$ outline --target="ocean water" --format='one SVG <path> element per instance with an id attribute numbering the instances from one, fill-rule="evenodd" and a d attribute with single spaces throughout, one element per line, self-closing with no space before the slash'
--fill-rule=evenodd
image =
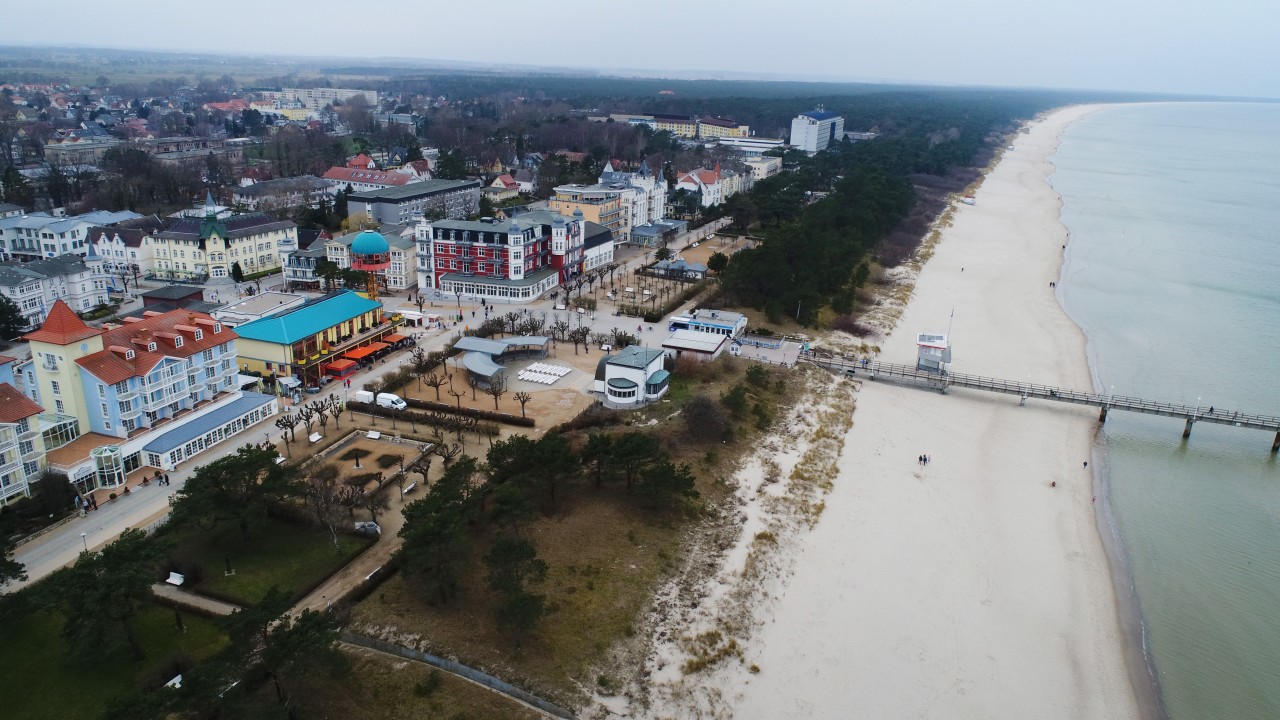
<path id="1" fill-rule="evenodd" d="M 1062 219 L 1071 235 L 1059 290 L 1067 312 L 1085 330 L 1097 391 L 1280 416 L 1280 105 L 1204 103 L 1112 107 L 1087 116 L 1064 132 L 1051 182 L 1063 197 Z M 1148 652 L 1166 713 L 1175 720 L 1267 720 L 1280 718 L 1280 469 L 1270 433 L 1201 423 L 1184 442 L 1182 420 L 1112 412 L 1102 434 L 1106 491 L 1136 591 Z"/>

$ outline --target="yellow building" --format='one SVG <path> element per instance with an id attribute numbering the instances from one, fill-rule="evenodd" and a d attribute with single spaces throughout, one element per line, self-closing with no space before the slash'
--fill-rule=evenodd
<path id="1" fill-rule="evenodd" d="M 395 332 L 404 320 L 398 316 L 384 319 L 381 303 L 351 291 L 340 291 L 277 315 L 271 315 L 236 327 L 238 356 L 242 369 L 261 372 L 266 376 L 292 377 L 309 385 L 317 385 L 324 376 L 342 377 L 367 358 L 406 339 Z"/>
<path id="2" fill-rule="evenodd" d="M 653 119 L 653 128 L 658 131 L 668 131 L 678 136 L 689 137 L 696 137 L 698 130 L 698 122 L 691 117 L 672 115 L 654 114 Z"/>
<path id="3" fill-rule="evenodd" d="M 247 214 L 218 219 L 211 197 L 206 203 L 205 218 L 181 218 L 173 222 L 164 230 L 144 240 L 150 246 L 156 275 L 163 278 L 232 277 L 232 265 L 238 263 L 244 275 L 278 271 L 281 267 L 281 257 L 297 248 L 297 226 L 290 220 L 277 220 L 265 214 Z"/>
<path id="4" fill-rule="evenodd" d="M 603 226 L 618 234 L 623 228 L 625 221 L 620 190 L 603 186 L 566 185 L 554 188 L 555 193 L 549 200 L 549 207 L 552 212 L 568 217 L 579 211 L 584 219 Z"/>
<path id="5" fill-rule="evenodd" d="M 749 126 L 728 118 L 720 118 L 706 117 L 698 120 L 698 133 L 701 138 L 738 137 L 744 138 L 750 136 L 750 130 Z"/>

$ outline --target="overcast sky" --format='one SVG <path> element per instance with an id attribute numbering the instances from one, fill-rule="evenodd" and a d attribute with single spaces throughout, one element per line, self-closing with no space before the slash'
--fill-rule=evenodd
<path id="1" fill-rule="evenodd" d="M 1280 97 L 1280 3 L 1275 0 L 919 0 L 736 0 L 732 2 L 673 0 L 485 0 L 477 3 L 435 0 L 219 0 L 213 2 L 61 0 L 51 5 L 22 1 L 4 9 L 7 42 L 66 44 L 235 53 L 246 52 L 374 58 L 395 57 L 581 67 L 651 69 L 657 75 L 678 70 L 712 78 L 728 72 L 796 78 L 1122 90 Z"/>

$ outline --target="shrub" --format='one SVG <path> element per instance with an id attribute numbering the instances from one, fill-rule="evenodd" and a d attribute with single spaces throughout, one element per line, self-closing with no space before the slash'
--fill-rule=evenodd
<path id="1" fill-rule="evenodd" d="M 389 468 L 399 463 L 403 458 L 400 456 L 389 454 L 381 454 L 376 460 L 378 466 L 383 469 Z"/>
<path id="2" fill-rule="evenodd" d="M 360 448 L 352 448 L 343 453 L 339 458 L 340 460 L 349 461 L 353 461 L 359 458 L 361 459 L 372 454 L 371 451 Z"/>
<path id="3" fill-rule="evenodd" d="M 702 442 L 724 440 L 728 437 L 729 420 L 723 409 L 709 398 L 702 394 L 691 399 L 686 405 L 682 413 L 684 419 L 686 431 L 691 439 Z"/>
<path id="4" fill-rule="evenodd" d="M 593 404 L 585 409 L 573 418 L 557 426 L 555 431 L 563 433 L 595 427 L 605 427 L 620 424 L 623 416 L 618 411 L 612 410 L 601 404 Z"/>
<path id="5" fill-rule="evenodd" d="M 871 326 L 858 320 L 854 315 L 841 315 L 835 319 L 832 325 L 833 329 L 845 332 L 860 338 L 865 338 L 876 334 L 876 330 Z"/>

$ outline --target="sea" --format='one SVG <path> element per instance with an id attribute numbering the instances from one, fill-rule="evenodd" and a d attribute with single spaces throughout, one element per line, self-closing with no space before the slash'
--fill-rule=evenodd
<path id="1" fill-rule="evenodd" d="M 1084 329 L 1096 391 L 1224 410 L 1280 416 L 1280 103 L 1171 103 L 1111 106 L 1084 117 L 1063 132 L 1050 182 L 1063 198 L 1061 217 L 1070 234 L 1058 293 L 1067 312 Z M 1105 505 L 1103 531 L 1115 535 L 1121 598 L 1141 624 L 1133 641 L 1141 647 L 1159 698 L 1155 711 L 1175 720 L 1273 720 L 1280 717 L 1280 467 L 1271 432 L 1200 423 L 1184 441 L 1182 420 L 1112 411 L 1099 435 L 1100 485 Z"/>

